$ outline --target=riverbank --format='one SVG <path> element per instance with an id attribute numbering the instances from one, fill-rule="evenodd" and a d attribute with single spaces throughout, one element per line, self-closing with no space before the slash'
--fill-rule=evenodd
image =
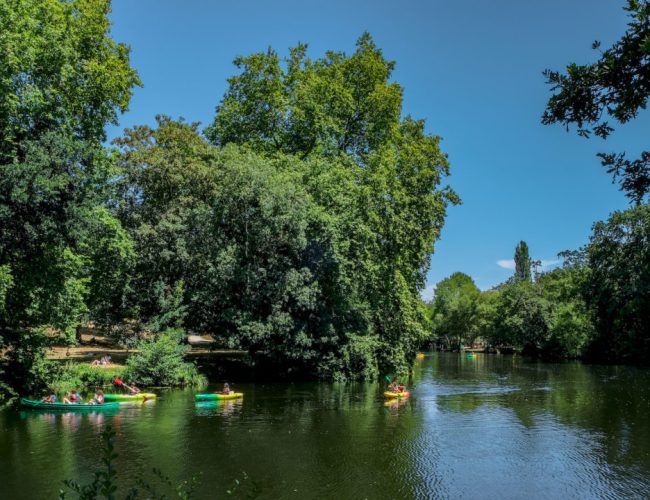
<path id="1" fill-rule="evenodd" d="M 79 335 L 80 343 L 76 346 L 53 346 L 47 349 L 47 359 L 55 361 L 69 360 L 78 361 L 87 360 L 89 363 L 104 356 L 110 356 L 116 364 L 124 364 L 129 355 L 137 353 L 138 349 L 128 349 L 113 342 L 106 336 L 94 333 L 87 333 Z M 187 342 L 191 349 L 185 355 L 190 358 L 200 356 L 222 356 L 226 355 L 237 356 L 245 355 L 246 351 L 231 349 L 220 349 L 212 348 L 212 343 L 199 336 L 189 336 Z"/>

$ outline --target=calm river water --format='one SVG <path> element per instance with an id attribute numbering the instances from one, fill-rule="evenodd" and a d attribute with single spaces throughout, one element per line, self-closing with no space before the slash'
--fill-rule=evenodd
<path id="1" fill-rule="evenodd" d="M 197 498 L 334 498 L 343 499 L 422 498 L 539 499 L 572 498 L 650 498 L 650 371 L 635 368 L 539 363 L 508 356 L 478 355 L 473 360 L 457 354 L 432 354 L 415 365 L 412 397 L 400 403 L 385 404 L 380 384 L 339 385 L 315 383 L 235 385 L 246 395 L 243 401 L 217 404 L 195 404 L 192 391 L 164 391 L 154 403 L 121 407 L 117 414 L 57 414 L 9 409 L 0 411 L 0 499 L 56 498 L 65 478 L 88 481 L 99 464 L 100 431 L 109 423 L 116 429 L 117 470 L 122 492 L 142 478 L 154 485 L 160 484 L 150 470 L 156 466 L 175 483 L 202 472 Z"/>

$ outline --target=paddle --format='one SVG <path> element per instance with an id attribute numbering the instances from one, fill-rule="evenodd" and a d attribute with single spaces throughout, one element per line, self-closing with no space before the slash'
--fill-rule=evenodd
<path id="1" fill-rule="evenodd" d="M 129 386 L 125 383 L 119 378 L 115 378 L 114 381 L 117 385 L 121 385 L 128 389 L 132 394 L 133 394 L 137 393 Z"/>
<path id="2" fill-rule="evenodd" d="M 114 383 L 118 385 L 121 385 L 127 388 L 133 395 L 138 394 L 137 392 L 133 391 L 133 389 L 125 383 L 119 378 L 115 377 L 117 378 L 114 378 Z M 143 398 L 143 402 L 146 402 L 149 398 L 144 394 L 142 396 Z"/>

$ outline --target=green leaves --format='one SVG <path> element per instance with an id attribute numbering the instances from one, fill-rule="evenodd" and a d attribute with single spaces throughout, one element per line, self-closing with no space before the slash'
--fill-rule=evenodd
<path id="1" fill-rule="evenodd" d="M 143 340 L 137 346 L 138 352 L 128 358 L 125 377 L 138 384 L 149 386 L 185 386 L 189 385 L 198 386 L 204 385 L 206 379 L 199 374 L 195 365 L 183 361 L 185 353 L 189 350 L 189 346 L 179 344 L 180 337 L 183 335 L 183 331 L 167 330 L 152 340 Z"/>
<path id="2" fill-rule="evenodd" d="M 471 278 L 463 273 L 458 272 L 436 284 L 435 296 L 432 306 L 431 317 L 433 324 L 434 334 L 449 347 L 457 348 L 464 343 L 471 343 L 479 335 L 478 326 L 479 317 L 478 312 L 480 291 Z"/>
<path id="3" fill-rule="evenodd" d="M 530 282 L 532 278 L 531 271 L 531 259 L 529 255 L 528 247 L 525 241 L 521 241 L 516 247 L 514 256 L 515 266 L 515 280 L 520 281 L 526 281 Z"/>
<path id="4" fill-rule="evenodd" d="M 120 316 L 123 291 L 128 281 L 125 276 L 133 256 L 128 237 L 106 208 L 113 194 L 111 180 L 115 173 L 110 155 L 102 146 L 105 124 L 116 121 L 118 114 L 127 109 L 133 86 L 139 84 L 137 74 L 129 65 L 128 49 L 108 37 L 110 4 L 109 0 L 30 0 L 18 1 L 0 0 L 0 55 L 0 205 L 0 326 L 3 341 L 0 349 L 7 353 L 8 373 L 17 388 L 27 388 L 42 381 L 39 362 L 46 339 L 44 332 L 59 334 L 65 341 L 74 341 L 74 328 L 90 312 L 103 321 Z"/>
<path id="5" fill-rule="evenodd" d="M 281 152 L 299 155 L 304 158 L 312 153 L 329 156 L 343 153 L 359 159 L 365 154 L 386 144 L 396 135 L 399 125 L 402 100 L 401 86 L 388 82 L 395 63 L 386 61 L 368 34 L 364 34 L 357 42 L 357 50 L 352 56 L 331 52 L 324 58 L 312 60 L 306 56 L 306 45 L 299 45 L 291 50 L 285 68 L 274 50 L 235 59 L 235 64 L 242 73 L 229 79 L 229 88 L 216 110 L 215 121 L 204 131 L 213 144 L 224 145 L 229 143 L 248 144 L 257 150 L 269 153 Z"/>
<path id="6" fill-rule="evenodd" d="M 608 360 L 643 361 L 650 359 L 650 338 L 647 325 L 650 324 L 648 291 L 650 284 L 650 207 L 640 206 L 626 211 L 613 213 L 609 220 L 596 223 L 586 251 L 591 270 L 587 286 L 587 300 L 594 309 L 596 315 L 598 336 L 596 344 L 592 350 L 594 355 Z"/>
<path id="7" fill-rule="evenodd" d="M 2 0 L 0 4 L 0 24 L 3 28 L 0 37 L 0 51 L 3 55 L 0 78 L 0 162 L 20 152 L 22 141 L 26 138 L 36 138 L 46 130 L 60 130 L 81 140 L 100 140 L 104 138 L 104 128 L 107 123 L 115 123 L 118 113 L 126 110 L 132 94 L 132 87 L 141 84 L 137 74 L 129 65 L 129 50 L 125 45 L 116 43 L 108 36 L 110 4 L 108 0 L 78 0 L 67 2 L 56 0 L 29 0 L 18 2 Z"/>

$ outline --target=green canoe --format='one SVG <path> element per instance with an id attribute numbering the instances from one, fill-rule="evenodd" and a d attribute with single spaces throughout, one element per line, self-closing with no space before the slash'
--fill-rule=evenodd
<path id="1" fill-rule="evenodd" d="M 156 394 L 152 393 L 140 393 L 136 394 L 104 394 L 105 401 L 110 402 L 116 401 L 118 402 L 141 401 L 145 401 L 149 400 L 156 399 Z"/>
<path id="2" fill-rule="evenodd" d="M 22 407 L 41 410 L 56 411 L 77 411 L 90 410 L 94 411 L 99 410 L 113 410 L 119 408 L 119 403 L 115 402 L 100 404 L 65 404 L 60 402 L 54 403 L 45 403 L 39 400 L 30 400 L 25 398 L 21 398 L 20 403 Z"/>
<path id="3" fill-rule="evenodd" d="M 196 401 L 205 401 L 224 400 L 237 399 L 243 397 L 243 393 L 239 393 L 235 392 L 236 393 L 226 395 L 222 394 L 214 393 L 209 393 L 199 394 L 195 395 Z"/>

